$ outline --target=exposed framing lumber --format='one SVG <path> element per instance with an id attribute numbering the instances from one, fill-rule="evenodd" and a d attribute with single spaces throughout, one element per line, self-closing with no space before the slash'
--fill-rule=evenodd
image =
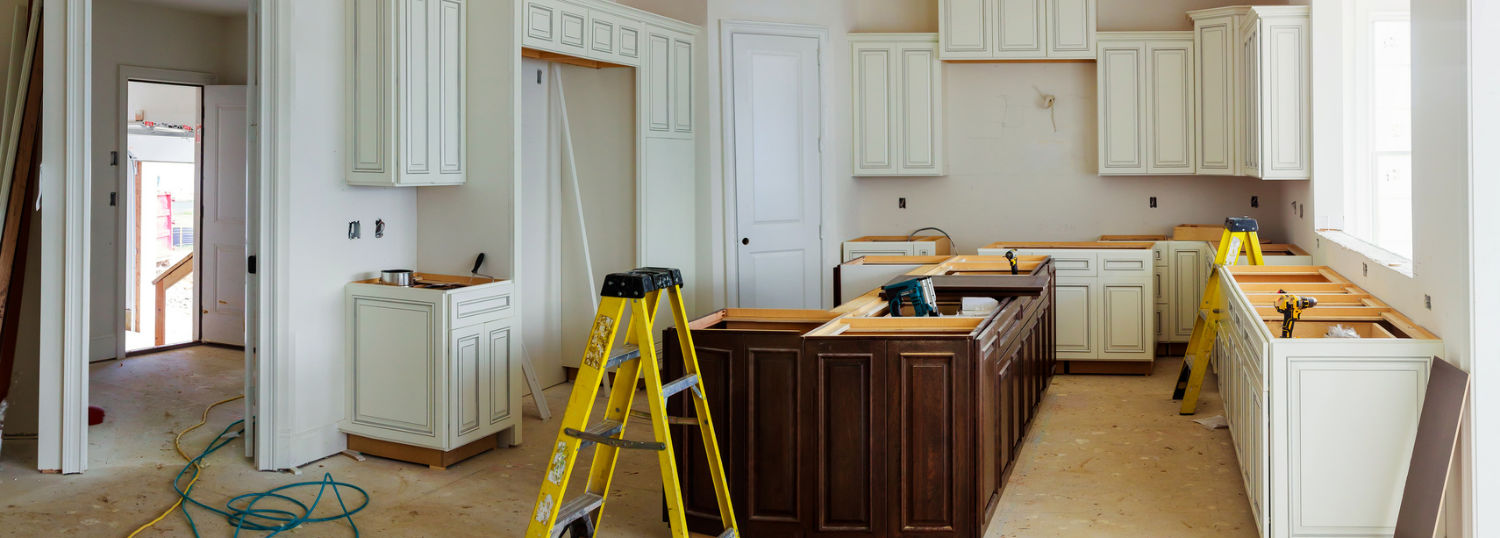
<path id="1" fill-rule="evenodd" d="M 158 276 L 152 280 L 155 296 L 155 312 L 154 345 L 161 346 L 165 344 L 166 300 L 166 291 L 189 275 L 193 273 L 195 255 L 190 252 Z"/>
<path id="2" fill-rule="evenodd" d="M 42 84 L 38 83 L 42 78 L 41 43 L 39 29 L 30 60 L 30 70 L 26 85 L 26 96 L 15 154 L 10 193 L 6 208 L 3 231 L 0 235 L 0 402 L 8 396 L 18 339 L 20 311 L 26 275 L 25 267 L 34 205 L 28 202 L 36 197 L 40 134 L 40 117 L 42 106 Z M 31 28 L 40 28 L 34 20 Z"/>
<path id="3" fill-rule="evenodd" d="M 596 69 L 615 68 L 630 68 L 631 66 L 587 59 L 568 55 L 528 48 L 522 48 L 521 57 L 536 59 L 556 63 Z"/>

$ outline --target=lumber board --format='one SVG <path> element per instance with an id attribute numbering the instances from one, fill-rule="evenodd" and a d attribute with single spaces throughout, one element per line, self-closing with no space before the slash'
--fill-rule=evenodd
<path id="1" fill-rule="evenodd" d="M 589 68 L 595 69 L 612 68 L 629 68 L 630 66 L 594 60 L 563 54 L 545 51 L 529 48 L 522 48 L 522 57 L 537 59 L 550 62 Z"/>
<path id="2" fill-rule="evenodd" d="M 12 183 L 3 229 L 0 233 L 0 402 L 7 397 L 11 382 L 18 337 L 21 305 L 26 276 L 25 266 L 34 205 L 28 202 L 36 195 L 40 137 L 40 117 L 42 106 L 42 42 L 39 29 L 35 37 L 24 107 L 13 168 Z"/>
<path id="3" fill-rule="evenodd" d="M 992 249 L 1109 249 L 1132 250 L 1152 249 L 1155 245 L 1151 242 L 1090 241 L 1082 242 L 995 242 L 983 248 Z"/>
<path id="4" fill-rule="evenodd" d="M 1459 434 L 1468 400 L 1470 388 L 1469 374 L 1434 356 L 1419 422 L 1394 531 L 1396 538 L 1431 538 L 1435 535 L 1442 516 L 1442 510 L 1453 460 L 1457 453 Z"/>

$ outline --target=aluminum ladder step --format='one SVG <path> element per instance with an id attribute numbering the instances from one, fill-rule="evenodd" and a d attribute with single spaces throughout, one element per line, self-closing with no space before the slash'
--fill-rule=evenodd
<path id="1" fill-rule="evenodd" d="M 574 521 L 588 516 L 590 512 L 602 506 L 604 499 L 602 495 L 586 492 L 564 503 L 560 508 L 552 530 L 551 536 L 555 538 L 559 536 L 568 529 L 569 525 Z"/>
<path id="2" fill-rule="evenodd" d="M 697 374 L 689 374 L 672 381 L 662 386 L 662 399 L 665 400 L 689 388 L 693 388 L 696 395 L 702 399 L 702 394 L 696 389 L 697 383 L 699 378 Z"/>

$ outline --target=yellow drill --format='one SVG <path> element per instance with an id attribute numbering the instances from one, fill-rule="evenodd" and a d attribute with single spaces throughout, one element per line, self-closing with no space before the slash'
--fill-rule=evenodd
<path id="1" fill-rule="evenodd" d="M 1315 297 L 1302 297 L 1279 290 L 1282 294 L 1276 303 L 1276 311 L 1283 314 L 1282 333 L 1281 338 L 1292 338 L 1294 324 L 1299 320 L 1303 310 L 1318 305 Z"/>
<path id="2" fill-rule="evenodd" d="M 1004 256 L 1008 259 L 1012 275 L 1019 274 L 1018 269 L 1018 257 L 1015 250 L 1013 249 L 1007 251 Z"/>

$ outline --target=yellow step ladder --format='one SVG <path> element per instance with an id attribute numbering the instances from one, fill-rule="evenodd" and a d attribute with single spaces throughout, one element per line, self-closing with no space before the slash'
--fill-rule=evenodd
<path id="1" fill-rule="evenodd" d="M 683 278 L 679 269 L 647 268 L 607 275 L 602 287 L 601 298 L 582 361 L 525 535 L 530 538 L 554 538 L 569 530 L 574 538 L 593 535 L 600 522 L 619 449 L 644 449 L 657 451 L 672 537 L 688 538 L 682 495 L 668 423 L 696 424 L 700 429 L 724 529 L 720 537 L 736 537 L 737 529 L 720 456 L 682 297 Z M 663 293 L 667 296 L 685 364 L 683 377 L 663 384 L 652 333 L 654 316 Z M 644 375 L 654 442 L 623 440 L 638 377 Z M 580 450 L 595 445 L 586 491 L 566 502 L 562 501 Z M 673 419 L 666 415 L 666 399 L 688 390 L 695 405 L 696 419 Z M 606 369 L 617 368 L 602 422 L 587 425 Z M 631 314 L 626 343 L 637 345 L 639 352 L 611 356 L 619 321 L 628 305 Z"/>
<path id="2" fill-rule="evenodd" d="M 1226 219 L 1224 230 L 1221 236 L 1212 272 L 1200 303 L 1199 311 L 1173 395 L 1174 400 L 1182 399 L 1180 414 L 1190 415 L 1195 413 L 1199 395 L 1208 365 L 1219 324 L 1223 316 L 1223 303 L 1219 267 L 1234 266 L 1242 252 L 1246 255 L 1249 265 L 1265 265 L 1258 236 L 1258 222 L 1250 217 L 1231 217 Z"/>

